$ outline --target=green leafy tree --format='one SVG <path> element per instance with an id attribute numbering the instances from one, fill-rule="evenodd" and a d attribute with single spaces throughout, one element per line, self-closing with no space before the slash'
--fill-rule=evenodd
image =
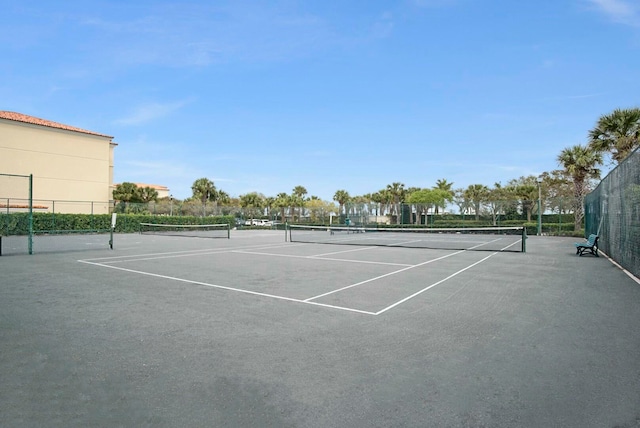
<path id="1" fill-rule="evenodd" d="M 318 223 L 327 223 L 327 220 L 331 213 L 336 211 L 335 203 L 324 201 L 316 197 L 312 197 L 306 202 L 306 206 L 309 211 L 311 219 L 311 222 Z"/>
<path id="2" fill-rule="evenodd" d="M 589 179 L 596 179 L 600 177 L 600 171 L 596 166 L 602 163 L 602 154 L 580 144 L 571 147 L 563 149 L 557 159 L 558 163 L 563 166 L 568 175 L 572 178 L 574 187 L 574 211 L 575 225 L 574 230 L 579 231 L 582 225 L 582 221 L 584 217 L 584 210 L 583 203 L 584 197 L 587 192 L 587 184 Z"/>
<path id="3" fill-rule="evenodd" d="M 542 173 L 540 177 L 542 181 L 542 193 L 545 206 L 553 212 L 561 214 L 569 212 L 573 206 L 573 183 L 571 177 L 563 170 L 552 170 L 554 171 Z"/>
<path id="4" fill-rule="evenodd" d="M 423 214 L 427 215 L 430 208 L 442 205 L 446 196 L 448 196 L 448 192 L 443 192 L 437 189 L 420 189 L 412 191 L 406 199 L 406 202 L 414 206 L 415 208 L 416 215 L 414 223 L 418 224 L 422 213 Z"/>
<path id="5" fill-rule="evenodd" d="M 465 190 L 462 188 L 454 189 L 453 203 L 458 207 L 460 214 L 464 215 L 468 213 L 471 207 L 470 201 L 466 198 L 465 194 Z"/>
<path id="6" fill-rule="evenodd" d="M 623 160 L 633 151 L 640 146 L 640 108 L 633 108 L 629 109 L 616 109 L 611 113 L 600 117 L 594 129 L 589 132 L 589 148 L 599 153 L 611 153 L 612 160 L 617 164 Z"/>
<path id="7" fill-rule="evenodd" d="M 495 183 L 493 188 L 489 189 L 488 200 L 487 205 L 491 213 L 492 219 L 492 225 L 496 227 L 498 216 L 505 213 L 505 208 L 509 198 L 510 194 L 506 188 L 502 187 L 501 183 Z"/>

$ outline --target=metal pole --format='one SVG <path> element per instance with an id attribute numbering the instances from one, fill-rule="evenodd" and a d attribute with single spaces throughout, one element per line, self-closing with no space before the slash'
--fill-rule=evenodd
<path id="1" fill-rule="evenodd" d="M 542 231 L 542 222 L 541 201 L 541 183 L 542 182 L 538 181 L 538 214 L 537 235 L 541 237 Z"/>

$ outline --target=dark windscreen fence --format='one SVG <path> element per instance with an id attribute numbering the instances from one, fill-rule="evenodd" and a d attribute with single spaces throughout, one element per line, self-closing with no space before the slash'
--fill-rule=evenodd
<path id="1" fill-rule="evenodd" d="M 185 237 L 208 238 L 230 238 L 230 226 L 227 224 L 190 225 L 155 224 L 149 223 L 140 223 L 140 233 L 150 235 L 160 235 Z"/>
<path id="2" fill-rule="evenodd" d="M 32 254 L 33 236 L 33 177 L 30 175 L 17 175 L 0 173 L 0 255 L 13 253 L 18 254 L 25 253 Z"/>
<path id="3" fill-rule="evenodd" d="M 322 226 L 288 225 L 288 241 L 293 242 L 316 243 L 328 244 L 397 247 L 434 249 L 457 250 L 525 252 L 526 230 L 522 227 L 449 228 L 405 228 L 379 227 L 375 228 L 351 226 Z"/>
<path id="4" fill-rule="evenodd" d="M 606 254 L 636 277 L 640 277 L 640 149 L 637 149 L 623 161 L 603 179 L 593 192 L 589 193 L 585 198 L 585 237 L 595 233 L 599 236 L 598 247 Z"/>

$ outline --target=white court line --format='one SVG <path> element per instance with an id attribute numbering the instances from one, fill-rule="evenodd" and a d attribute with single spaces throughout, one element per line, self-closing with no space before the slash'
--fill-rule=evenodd
<path id="1" fill-rule="evenodd" d="M 413 294 L 377 312 L 368 311 L 314 302 L 313 300 L 380 279 L 456 255 L 465 252 L 465 250 L 461 250 L 444 256 L 414 265 L 407 265 L 405 268 L 347 286 L 326 293 L 302 300 L 293 298 L 241 289 L 232 287 L 213 284 L 181 278 L 130 269 L 89 261 L 96 259 L 78 260 L 78 262 L 132 273 L 182 282 L 248 294 L 299 303 L 309 304 L 323 307 L 370 315 L 379 315 L 411 299 L 436 286 L 483 262 L 499 252 L 495 252 L 484 258 Z M 308 258 L 314 258 L 318 260 L 326 260 L 322 258 L 311 256 L 305 256 Z M 279 247 L 282 245 L 278 245 L 274 247 Z M 266 253 L 265 255 L 274 255 Z M 236 251 L 240 253 L 243 251 Z"/>
<path id="2" fill-rule="evenodd" d="M 628 276 L 637 283 L 640 284 L 640 278 L 635 277 L 631 272 L 627 270 L 601 250 L 597 249 L 599 253 L 604 255 L 612 264 L 621 270 Z"/>
<path id="3" fill-rule="evenodd" d="M 413 265 L 382 275 L 366 280 L 337 289 L 323 294 L 312 297 L 304 300 L 305 302 L 309 302 L 316 299 L 348 289 L 354 287 L 374 281 L 389 276 L 431 263 L 440 260 L 462 253 L 465 250 L 461 250 L 450 254 L 421 263 Z"/>
<path id="4" fill-rule="evenodd" d="M 206 255 L 210 254 L 227 253 L 233 252 L 239 248 L 245 248 L 250 249 L 254 248 L 259 249 L 290 247 L 290 244 L 261 244 L 263 245 L 258 245 L 243 247 L 231 247 L 212 250 L 213 249 L 205 249 L 160 253 L 152 253 L 106 257 L 78 260 L 79 262 L 88 261 L 102 261 L 102 263 L 111 263 L 132 262 L 149 260 L 173 258 Z M 293 244 L 296 245 L 303 245 L 301 244 Z"/>
<path id="5" fill-rule="evenodd" d="M 364 247 L 352 249 L 337 251 L 326 253 L 316 254 L 315 257 L 321 257 L 329 255 L 339 254 L 343 254 L 349 252 L 365 251 L 366 250 L 377 249 L 381 247 L 373 246 L 366 246 L 368 247 Z"/>
<path id="6" fill-rule="evenodd" d="M 371 315 L 375 315 L 375 313 L 373 312 L 338 306 L 318 303 L 316 302 L 307 302 L 303 300 L 282 296 L 258 292 L 236 288 L 180 278 L 131 269 L 87 261 L 80 260 L 77 262 L 128 272 L 148 276 L 165 279 L 192 284 L 232 291 L 259 296 L 300 303 L 312 304 L 319 306 Z"/>
<path id="7" fill-rule="evenodd" d="M 407 301 L 432 288 L 450 279 L 471 268 L 485 261 L 499 252 L 494 252 L 488 256 L 462 269 L 431 285 L 385 308 L 375 313 L 375 315 L 379 315 Z"/>
<path id="8" fill-rule="evenodd" d="M 313 260 L 335 261 L 342 262 L 354 263 L 367 264 L 384 265 L 397 266 L 414 266 L 409 264 L 403 263 L 380 262 L 372 261 L 365 261 L 361 260 L 347 259 L 331 258 L 317 255 L 307 256 L 292 255 L 282 254 L 266 253 L 254 251 L 237 250 L 231 252 L 235 253 L 242 254 L 249 254 L 266 256 L 288 258 L 299 258 Z"/>

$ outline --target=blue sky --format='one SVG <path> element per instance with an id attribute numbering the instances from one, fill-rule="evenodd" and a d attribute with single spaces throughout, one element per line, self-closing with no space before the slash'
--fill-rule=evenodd
<path id="1" fill-rule="evenodd" d="M 456 188 L 500 182 L 559 168 L 556 159 L 562 148 L 584 143 L 599 117 L 616 108 L 640 107 L 640 2 L 636 0 L 397 0 L 165 1 L 43 1 L 3 0 L 0 23 L 0 110 L 14 111 L 114 136 L 118 146 L 115 152 L 115 182 L 131 181 L 168 186 L 177 199 L 191 196 L 191 184 L 201 176 L 213 180 L 216 187 L 234 196 L 256 191 L 272 197 L 302 184 L 311 195 L 330 201 L 337 190 L 344 189 L 354 196 L 375 192 L 396 181 L 408 187 L 432 187 L 438 179 L 447 179 Z"/>

